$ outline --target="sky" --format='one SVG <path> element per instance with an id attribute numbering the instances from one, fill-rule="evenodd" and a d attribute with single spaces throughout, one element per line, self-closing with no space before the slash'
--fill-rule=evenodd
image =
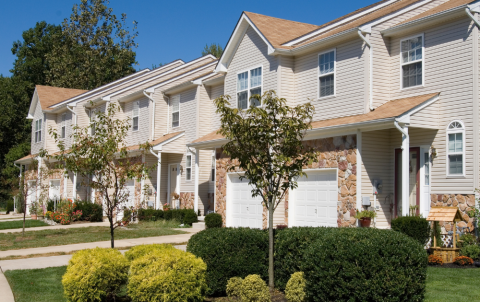
<path id="1" fill-rule="evenodd" d="M 201 52 L 206 44 L 217 43 L 225 47 L 242 12 L 247 11 L 290 20 L 318 25 L 322 24 L 349 13 L 357 9 L 376 2 L 375 0 L 345 0 L 341 2 L 322 0 L 245 0 L 239 1 L 223 0 L 192 0 L 188 1 L 184 0 L 167 1 L 163 0 L 111 0 L 109 5 L 118 17 L 123 13 L 127 13 L 127 23 L 131 28 L 133 20 L 137 21 L 139 35 L 136 39 L 138 45 L 136 49 L 138 65 L 134 66 L 138 70 L 181 59 L 187 62 L 201 56 Z M 81 0 L 0 0 L 0 75 L 9 76 L 15 57 L 11 52 L 13 42 L 22 39 L 22 32 L 35 26 L 36 22 L 43 21 L 52 24 L 59 24 L 71 14 L 73 5 Z"/>

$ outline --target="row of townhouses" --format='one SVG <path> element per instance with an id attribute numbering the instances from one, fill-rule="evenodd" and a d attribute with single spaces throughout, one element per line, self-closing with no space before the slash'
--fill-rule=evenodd
<path id="1" fill-rule="evenodd" d="M 226 141 L 217 131 L 221 125 L 212 100 L 222 95 L 232 96 L 232 106 L 244 109 L 251 105 L 248 97 L 273 89 L 292 106 L 309 102 L 316 106 L 312 129 L 307 132 L 304 142 L 319 150 L 319 160 L 306 168 L 308 177 L 300 178 L 298 187 L 276 209 L 274 225 L 285 224 L 292 226 L 356 226 L 355 211 L 365 204 L 377 209 L 376 228 L 388 228 L 393 217 L 408 214 L 412 209 L 426 217 L 431 206 L 458 206 L 465 220 L 458 227 L 472 229 L 472 220 L 467 213 L 475 204 L 475 189 L 479 187 L 479 20 L 480 2 L 468 0 L 383 0 L 322 25 L 307 24 L 246 12 L 242 13 L 220 59 L 208 55 L 189 62 L 178 60 L 152 70 L 147 69 L 90 91 L 37 86 L 27 118 L 32 119 L 32 153 L 15 163 L 29 167 L 33 157 L 43 164 L 37 153 L 44 147 L 50 154 L 59 150 L 48 132 L 49 126 L 59 131 L 68 149 L 72 125 L 85 126 L 91 122 L 95 111 L 104 110 L 108 103 L 115 102 L 121 106 L 120 118 L 131 117 L 132 125 L 127 139 L 133 157 L 138 144 L 149 140 L 153 146 L 153 153 L 141 156 L 145 162 L 159 165 L 145 180 L 128 183 L 134 200 L 144 200 L 158 209 L 163 203 L 172 203 L 172 192 L 179 194 L 181 207 L 194 208 L 203 214 L 214 211 L 221 214 L 226 226 L 266 227 L 267 215 L 258 198 L 252 198 L 248 183 L 226 169 L 229 159 L 221 150 Z M 67 178 L 60 174 L 50 176 L 50 195 L 89 200 L 88 182 L 69 173 Z M 144 192 L 142 184 L 153 188 Z"/>

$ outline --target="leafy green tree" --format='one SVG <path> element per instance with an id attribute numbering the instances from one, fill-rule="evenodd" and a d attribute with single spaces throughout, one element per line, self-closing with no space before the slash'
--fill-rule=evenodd
<path id="1" fill-rule="evenodd" d="M 115 115 L 121 108 L 117 105 L 111 102 L 105 113 L 100 111 L 96 113 L 95 123 L 85 127 L 73 126 L 72 146 L 67 150 L 56 130 L 50 128 L 49 132 L 55 140 L 60 151 L 58 155 L 53 156 L 58 162 L 62 163 L 59 167 L 71 171 L 84 178 L 92 178 L 87 185 L 100 194 L 103 204 L 103 210 L 109 220 L 111 237 L 111 247 L 114 248 L 114 230 L 119 226 L 121 221 L 114 222 L 114 217 L 122 208 L 129 198 L 129 192 L 126 187 L 127 180 L 140 179 L 149 173 L 154 166 L 149 167 L 141 161 L 141 157 L 131 157 L 128 152 L 126 138 L 131 125 L 130 118 L 124 119 L 118 119 Z M 140 151 L 148 150 L 151 146 L 147 143 L 140 145 Z"/>
<path id="2" fill-rule="evenodd" d="M 82 89 L 93 89 L 135 72 L 133 65 L 136 64 L 136 54 L 134 50 L 137 46 L 135 39 L 139 34 L 136 30 L 137 22 L 133 21 L 133 32 L 130 33 L 126 21 L 126 14 L 122 14 L 120 18 L 113 14 L 113 9 L 108 6 L 109 0 L 81 0 L 79 4 L 74 5 L 70 19 L 65 19 L 62 24 L 62 37 L 65 42 L 54 47 L 46 56 L 51 68 L 47 71 L 47 82 L 52 86 Z"/>
<path id="3" fill-rule="evenodd" d="M 265 92 L 263 96 L 253 95 L 250 99 L 251 104 L 263 104 L 263 106 L 256 107 L 252 106 L 246 110 L 232 108 L 229 100 L 231 96 L 221 96 L 215 100 L 216 112 L 220 114 L 221 126 L 218 132 L 230 141 L 223 146 L 224 151 L 232 160 L 227 169 L 234 172 L 237 166 L 245 172 L 239 179 L 246 179 L 252 187 L 252 196 L 261 196 L 263 205 L 268 209 L 269 249 L 269 286 L 273 291 L 274 285 L 273 232 L 273 213 L 288 191 L 297 187 L 297 178 L 307 174 L 303 171 L 303 167 L 316 160 L 316 153 L 314 149 L 303 143 L 306 131 L 311 128 L 311 122 L 314 111 L 314 107 L 309 103 L 292 107 L 287 106 L 284 98 L 278 98 L 273 90 Z"/>
<path id="4" fill-rule="evenodd" d="M 207 54 L 211 54 L 214 56 L 218 59 L 222 56 L 224 50 L 220 44 L 213 43 L 208 46 L 208 44 L 205 46 L 203 51 L 202 52 L 202 56 L 209 55 Z"/>

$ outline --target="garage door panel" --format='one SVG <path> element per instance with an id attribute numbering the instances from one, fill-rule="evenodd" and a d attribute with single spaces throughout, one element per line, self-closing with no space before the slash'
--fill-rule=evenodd
<path id="1" fill-rule="evenodd" d="M 235 175 L 229 175 L 230 181 L 228 185 L 229 186 L 228 190 L 232 196 L 226 196 L 229 200 L 229 205 L 232 209 L 231 215 L 226 217 L 230 217 L 232 223 L 226 222 L 234 227 L 242 227 L 261 228 L 263 219 L 262 214 L 263 208 L 261 202 L 261 197 L 252 197 L 251 192 L 252 188 L 248 183 L 248 179 L 240 180 L 239 176 Z"/>

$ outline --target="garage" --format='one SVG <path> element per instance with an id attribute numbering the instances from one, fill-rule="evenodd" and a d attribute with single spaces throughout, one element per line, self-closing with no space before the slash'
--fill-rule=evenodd
<path id="1" fill-rule="evenodd" d="M 337 169 L 324 169 L 326 170 L 310 171 L 306 172 L 309 177 L 302 177 L 298 179 L 298 188 L 292 191 L 292 195 L 290 207 L 290 217 L 293 217 L 293 221 L 289 221 L 291 226 L 310 226 L 315 227 L 322 226 L 337 227 L 337 208 L 338 194 Z"/>
<path id="2" fill-rule="evenodd" d="M 246 179 L 241 180 L 238 174 L 229 174 L 229 181 L 227 185 L 228 194 L 227 195 L 227 226 L 232 227 L 239 227 L 262 228 L 262 215 L 263 209 L 261 197 L 251 197 L 251 187 Z"/>

